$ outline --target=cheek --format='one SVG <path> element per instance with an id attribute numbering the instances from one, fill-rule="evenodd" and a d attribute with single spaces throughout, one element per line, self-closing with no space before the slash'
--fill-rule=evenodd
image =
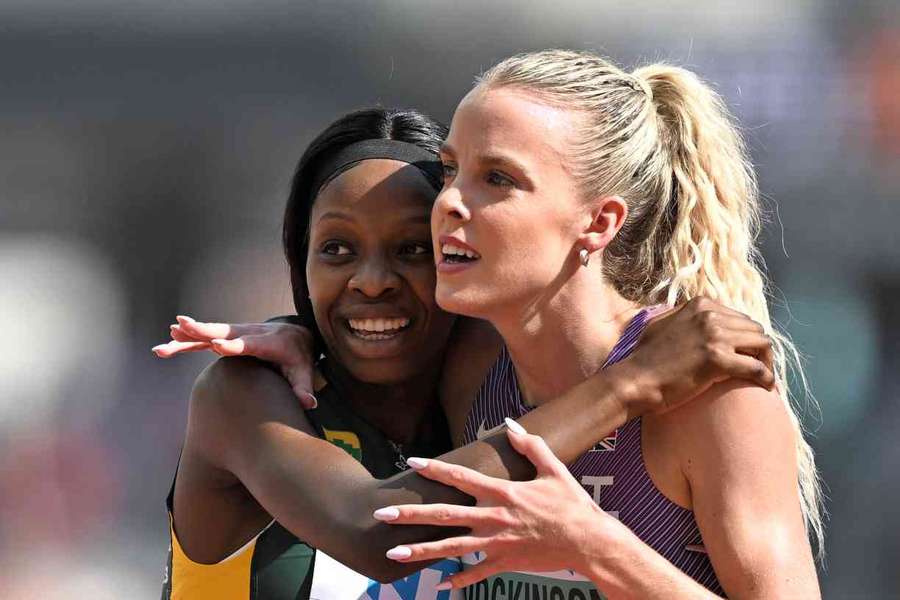
<path id="1" fill-rule="evenodd" d="M 413 293 L 419 302 L 427 310 L 432 310 L 436 307 L 435 298 L 436 274 L 434 266 L 429 261 L 429 263 L 416 266 L 407 270 L 404 277 Z"/>
<path id="2" fill-rule="evenodd" d="M 328 318 L 332 306 L 340 295 L 345 286 L 346 277 L 343 276 L 334 269 L 324 268 L 320 265 L 311 265 L 307 266 L 307 284 L 311 301 L 315 315 L 321 329 L 327 329 L 331 327 Z"/>

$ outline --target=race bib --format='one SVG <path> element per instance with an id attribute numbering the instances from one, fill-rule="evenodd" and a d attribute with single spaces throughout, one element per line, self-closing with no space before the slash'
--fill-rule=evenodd
<path id="1" fill-rule="evenodd" d="M 387 584 L 380 583 L 354 571 L 326 554 L 320 550 L 316 550 L 310 600 L 464 600 L 461 590 L 436 591 L 434 587 L 447 576 L 460 571 L 461 565 L 458 560 L 444 560 L 429 566 L 403 579 Z"/>
<path id="2" fill-rule="evenodd" d="M 570 569 L 551 572 L 509 572 L 493 575 L 464 589 L 464 600 L 606 600 L 606 596 L 596 588 L 590 580 Z M 480 557 L 470 554 L 462 558 L 464 565 L 476 565 Z"/>

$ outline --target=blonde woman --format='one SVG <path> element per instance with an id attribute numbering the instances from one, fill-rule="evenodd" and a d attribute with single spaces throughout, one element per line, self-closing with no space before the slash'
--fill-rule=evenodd
<path id="1" fill-rule="evenodd" d="M 734 380 L 716 384 L 698 400 L 670 413 L 637 418 L 619 429 L 614 449 L 586 454 L 569 467 L 580 485 L 534 439 L 510 437 L 535 460 L 539 478 L 527 483 L 501 482 L 437 462 L 413 461 L 422 474 L 459 487 L 479 500 L 477 508 L 402 506 L 379 513 L 392 523 L 439 523 L 472 528 L 466 536 L 392 549 L 397 560 L 418 560 L 485 550 L 487 558 L 468 572 L 450 578 L 455 587 L 488 578 L 471 592 L 526 589 L 535 578 L 497 571 L 577 569 L 609 595 L 627 596 L 633 583 L 603 576 L 617 559 L 614 528 L 596 505 L 615 516 L 658 552 L 712 591 L 745 598 L 814 597 L 819 595 L 808 532 L 822 540 L 818 485 L 811 452 L 788 400 L 784 369 L 793 347 L 772 329 L 754 240 L 758 221 L 757 186 L 741 139 L 718 96 L 689 71 L 661 64 L 628 73 L 594 54 L 568 51 L 544 51 L 510 58 L 489 70 L 458 107 L 441 154 L 446 181 L 433 210 L 432 227 L 438 264 L 437 300 L 445 310 L 489 320 L 502 336 L 504 345 L 482 384 L 458 390 L 468 400 L 466 442 L 474 435 L 474 426 L 490 428 L 506 417 L 516 418 L 573 385 L 602 365 L 611 351 L 626 354 L 643 327 L 648 305 L 678 303 L 702 293 L 744 312 L 765 325 L 775 340 L 778 385 L 775 392 Z M 562 582 L 569 577 L 547 573 L 542 579 Z"/>

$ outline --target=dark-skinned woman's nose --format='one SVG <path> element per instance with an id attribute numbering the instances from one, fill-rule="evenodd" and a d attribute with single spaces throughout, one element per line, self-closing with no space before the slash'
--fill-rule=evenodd
<path id="1" fill-rule="evenodd" d="M 390 262 L 380 257 L 372 257 L 359 263 L 359 267 L 347 284 L 350 289 L 360 293 L 369 298 L 378 298 L 397 290 L 400 284 L 400 278 L 394 270 Z"/>

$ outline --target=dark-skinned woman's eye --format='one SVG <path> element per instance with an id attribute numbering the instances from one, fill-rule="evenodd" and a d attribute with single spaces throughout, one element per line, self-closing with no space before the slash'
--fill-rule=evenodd
<path id="1" fill-rule="evenodd" d="M 323 244 L 321 248 L 322 253 L 335 256 L 343 256 L 353 254 L 349 246 L 341 242 L 335 241 L 328 241 Z"/>
<path id="2" fill-rule="evenodd" d="M 428 255 L 432 253 L 432 248 L 430 244 L 418 243 L 410 243 L 402 246 L 400 250 L 400 254 L 417 256 Z"/>

